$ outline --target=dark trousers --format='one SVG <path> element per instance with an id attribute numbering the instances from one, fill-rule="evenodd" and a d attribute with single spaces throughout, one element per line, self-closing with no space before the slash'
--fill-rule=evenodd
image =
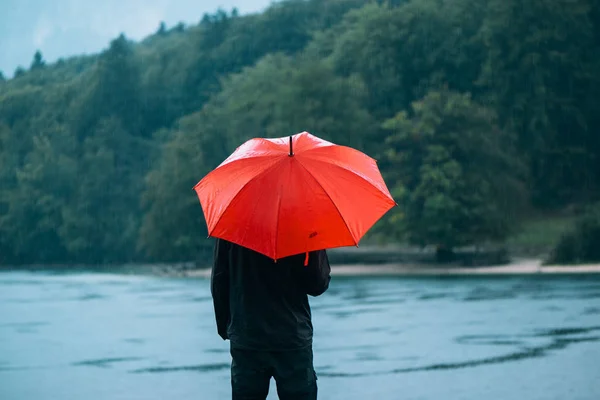
<path id="1" fill-rule="evenodd" d="M 313 366 L 313 357 L 312 346 L 303 349 L 286 351 L 259 351 L 231 348 L 232 363 L 231 372 L 232 400 L 264 400 L 268 396 L 270 380 L 273 376 L 276 383 L 279 400 L 317 400 L 317 378 Z"/>

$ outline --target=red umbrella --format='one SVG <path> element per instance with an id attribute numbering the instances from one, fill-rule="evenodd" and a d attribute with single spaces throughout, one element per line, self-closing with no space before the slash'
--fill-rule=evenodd
<path id="1" fill-rule="evenodd" d="M 304 132 L 293 136 L 273 139 L 255 138 L 244 143 L 219 166 L 202 179 L 194 188 L 202 206 L 208 229 L 209 236 L 221 238 L 256 251 L 276 260 L 288 256 L 316 250 L 357 245 L 369 228 L 396 204 L 389 192 L 378 169 L 375 160 L 355 149 L 339 146 Z"/>

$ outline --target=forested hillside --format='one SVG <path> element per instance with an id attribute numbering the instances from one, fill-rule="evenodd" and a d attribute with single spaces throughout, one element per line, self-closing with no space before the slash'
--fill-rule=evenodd
<path id="1" fill-rule="evenodd" d="M 388 183 L 400 206 L 376 226 L 376 233 L 391 240 L 451 247 L 507 238 L 526 209 L 558 209 L 599 199 L 600 191 L 600 3 L 595 0 L 433 0 L 392 1 L 342 0 L 290 0 L 274 4 L 262 14 L 240 16 L 236 11 L 201 16 L 194 26 L 161 27 L 139 44 L 121 36 L 113 40 L 102 53 L 45 64 L 42 53 L 36 53 L 28 70 L 17 70 L 13 79 L 0 78 L 0 264 L 57 263 L 115 263 L 135 261 L 191 261 L 210 245 L 193 185 L 248 137 L 282 136 L 306 130 L 340 144 L 353 146 L 376 157 Z"/>

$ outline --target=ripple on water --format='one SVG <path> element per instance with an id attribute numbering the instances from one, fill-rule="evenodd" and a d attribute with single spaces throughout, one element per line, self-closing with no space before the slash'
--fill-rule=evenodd
<path id="1" fill-rule="evenodd" d="M 565 309 L 562 307 L 557 306 L 553 305 L 550 305 L 552 306 L 547 306 L 541 309 L 544 311 L 557 312 L 563 311 Z"/>
<path id="2" fill-rule="evenodd" d="M 98 293 L 89 293 L 75 298 L 72 300 L 81 301 L 88 301 L 105 299 L 107 297 L 103 295 Z"/>
<path id="3" fill-rule="evenodd" d="M 4 323 L 0 323 L 0 328 L 7 327 L 7 328 L 20 327 L 38 327 L 42 326 L 49 325 L 49 322 L 43 321 L 30 321 L 28 322 L 16 322 Z"/>
<path id="4" fill-rule="evenodd" d="M 446 298 L 451 297 L 451 294 L 447 293 L 428 293 L 418 296 L 418 300 L 434 300 Z"/>
<path id="5" fill-rule="evenodd" d="M 336 309 L 332 308 L 331 311 L 326 312 L 327 314 L 339 319 L 342 319 L 362 314 L 373 313 L 377 313 L 387 311 L 383 308 L 379 307 L 367 307 L 347 309 L 345 311 L 344 309 L 340 310 L 339 307 Z"/>
<path id="6" fill-rule="evenodd" d="M 113 358 L 106 358 L 87 360 L 72 363 L 71 365 L 76 366 L 90 366 L 103 368 L 107 368 L 112 366 L 112 364 L 126 362 L 142 360 L 144 358 L 136 357 L 115 357 Z"/>
<path id="7" fill-rule="evenodd" d="M 526 342 L 516 339 L 515 336 L 507 335 L 501 335 L 491 334 L 489 335 L 465 335 L 457 337 L 453 340 L 457 343 L 463 345 L 478 345 L 517 346 L 522 345 Z"/>
<path id="8" fill-rule="evenodd" d="M 382 360 L 382 356 L 381 358 L 377 353 L 373 352 L 359 352 L 355 354 L 355 359 L 359 361 L 377 361 Z"/>
<path id="9" fill-rule="evenodd" d="M 450 363 L 442 363 L 413 367 L 393 369 L 388 371 L 372 372 L 367 371 L 361 372 L 348 372 L 324 371 L 320 375 L 324 377 L 342 377 L 346 378 L 408 373 L 430 371 L 459 369 L 476 367 L 484 365 L 499 364 L 520 361 L 525 359 L 545 357 L 549 352 L 564 349 L 570 345 L 575 343 L 590 342 L 596 342 L 600 341 L 600 337 L 588 337 L 584 338 L 557 338 L 546 345 L 527 348 L 522 350 L 503 355 L 486 358 Z"/>
<path id="10" fill-rule="evenodd" d="M 535 336 L 540 337 L 566 336 L 584 334 L 596 331 L 600 331 L 600 326 L 594 326 L 590 327 L 583 327 L 561 328 L 556 328 L 545 330 L 541 330 L 536 333 Z"/>
<path id="11" fill-rule="evenodd" d="M 477 345 L 517 346 L 517 350 L 506 354 L 489 357 L 454 362 L 440 363 L 375 372 L 371 371 L 351 372 L 340 371 L 333 368 L 323 370 L 320 375 L 326 377 L 341 377 L 345 378 L 430 371 L 469 368 L 485 365 L 498 364 L 521 361 L 526 359 L 547 357 L 551 352 L 565 349 L 570 345 L 587 342 L 600 342 L 600 336 L 590 336 L 589 334 L 600 330 L 600 326 L 585 327 L 554 328 L 537 331 L 531 334 L 519 335 L 492 334 L 486 335 L 466 335 L 457 337 L 454 341 L 460 344 Z M 524 338 L 550 338 L 551 340 L 543 344 L 535 345 L 529 345 Z M 362 361 L 369 360 L 364 358 L 377 353 L 368 351 L 359 351 L 355 358 Z M 369 346 L 362 346 L 361 350 L 367 350 Z"/>
<path id="12" fill-rule="evenodd" d="M 517 297 L 517 292 L 510 290 L 504 290 L 492 289 L 485 287 L 476 287 L 465 297 L 462 299 L 465 301 L 481 301 L 500 300 L 513 299 Z"/>
<path id="13" fill-rule="evenodd" d="M 146 340 L 145 339 L 137 338 L 127 338 L 123 340 L 123 341 L 127 343 L 138 344 L 142 344 L 146 342 Z"/>
<path id="14" fill-rule="evenodd" d="M 208 372 L 224 370 L 230 368 L 230 364 L 224 363 L 213 363 L 215 364 L 193 365 L 186 366 L 164 367 L 154 367 L 137 369 L 129 372 L 134 373 L 158 373 L 179 372 L 183 371 L 194 372 Z"/>
<path id="15" fill-rule="evenodd" d="M 517 285 L 512 284 L 523 279 L 458 279 L 441 281 L 432 279 L 336 280 L 327 295 L 311 300 L 317 321 L 315 348 L 317 373 L 321 376 L 348 378 L 335 384 L 337 390 L 349 383 L 368 386 L 371 382 L 398 381 L 401 374 L 423 371 L 444 371 L 457 369 L 481 382 L 472 384 L 479 394 L 489 391 L 489 398 L 507 398 L 519 391 L 508 393 L 503 389 L 479 387 L 499 371 L 523 370 L 522 360 L 536 358 L 549 367 L 546 372 L 565 377 L 565 385 L 577 385 L 590 374 L 588 365 L 593 366 L 594 353 L 580 351 L 587 342 L 593 350 L 600 342 L 600 304 L 593 299 L 600 292 L 600 285 L 564 279 L 540 278 Z M 226 385 L 225 375 L 230 366 L 227 346 L 223 346 L 208 325 L 214 323 L 208 284 L 192 290 L 187 282 L 127 278 L 128 286 L 115 287 L 103 277 L 56 278 L 38 283 L 0 287 L 0 336 L 9 338 L 4 347 L 0 344 L 0 376 L 16 369 L 23 385 L 42 376 L 60 386 L 61 379 L 53 379 L 51 374 L 64 375 L 66 366 L 76 374 L 102 377 L 106 373 L 126 373 L 130 378 L 113 380 L 116 390 L 130 390 L 124 383 L 133 381 L 152 384 L 157 379 L 188 381 L 191 388 L 196 388 L 204 374 L 217 385 Z M 87 302 L 100 317 L 115 316 L 115 326 L 127 318 L 124 329 L 91 330 L 85 330 L 91 337 L 71 336 L 81 332 L 80 308 L 73 306 L 73 297 L 100 293 L 108 297 Z M 568 356 L 575 364 L 566 371 L 561 365 L 555 366 L 555 357 Z M 19 335 L 18 330 L 39 329 L 37 341 L 34 335 Z M 90 394 L 103 379 L 87 379 Z M 340 299 L 357 285 L 361 287 L 354 298 Z M 109 348 L 111 352 L 81 353 L 82 348 L 100 349 Z M 353 376 L 384 376 L 355 383 Z M 139 335 L 156 328 L 157 335 L 151 340 Z M 124 305 L 123 300 L 128 302 L 128 313 L 113 313 Z M 221 398 L 213 392 L 209 388 L 205 398 Z M 23 304 L 18 307 L 6 303 L 8 298 Z M 406 392 L 406 398 L 417 398 L 420 393 Z M 435 379 L 435 372 L 429 372 L 425 379 Z M 490 369 L 478 366 L 504 364 Z M 504 299 L 519 298 L 519 303 Z M 419 376 L 403 375 L 418 380 Z M 552 393 L 535 392 L 541 396 Z"/>
<path id="16" fill-rule="evenodd" d="M 583 311 L 583 315 L 593 315 L 600 314 L 600 307 L 588 307 Z"/>
<path id="17" fill-rule="evenodd" d="M 214 348 L 212 349 L 208 349 L 203 352 L 217 354 L 220 354 L 229 353 L 229 350 L 225 349 L 218 348 L 214 349 Z"/>
<path id="18" fill-rule="evenodd" d="M 595 342 L 600 341 L 600 337 L 588 337 L 586 338 L 558 338 L 546 345 L 528 348 L 515 352 L 504 355 L 492 357 L 453 363 L 445 363 L 435 364 L 421 367 L 397 369 L 390 372 L 393 373 L 404 373 L 424 371 L 441 370 L 455 369 L 475 367 L 484 365 L 497 364 L 519 361 L 526 359 L 543 357 L 547 356 L 550 351 L 560 350 L 564 349 L 571 344 L 585 342 Z"/>

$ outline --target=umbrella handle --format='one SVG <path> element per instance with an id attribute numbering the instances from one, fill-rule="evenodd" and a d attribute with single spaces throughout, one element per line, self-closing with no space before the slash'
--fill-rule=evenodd
<path id="1" fill-rule="evenodd" d="M 309 256 L 309 252 L 306 252 L 304 263 L 305 268 L 307 265 L 308 267 Z"/>

